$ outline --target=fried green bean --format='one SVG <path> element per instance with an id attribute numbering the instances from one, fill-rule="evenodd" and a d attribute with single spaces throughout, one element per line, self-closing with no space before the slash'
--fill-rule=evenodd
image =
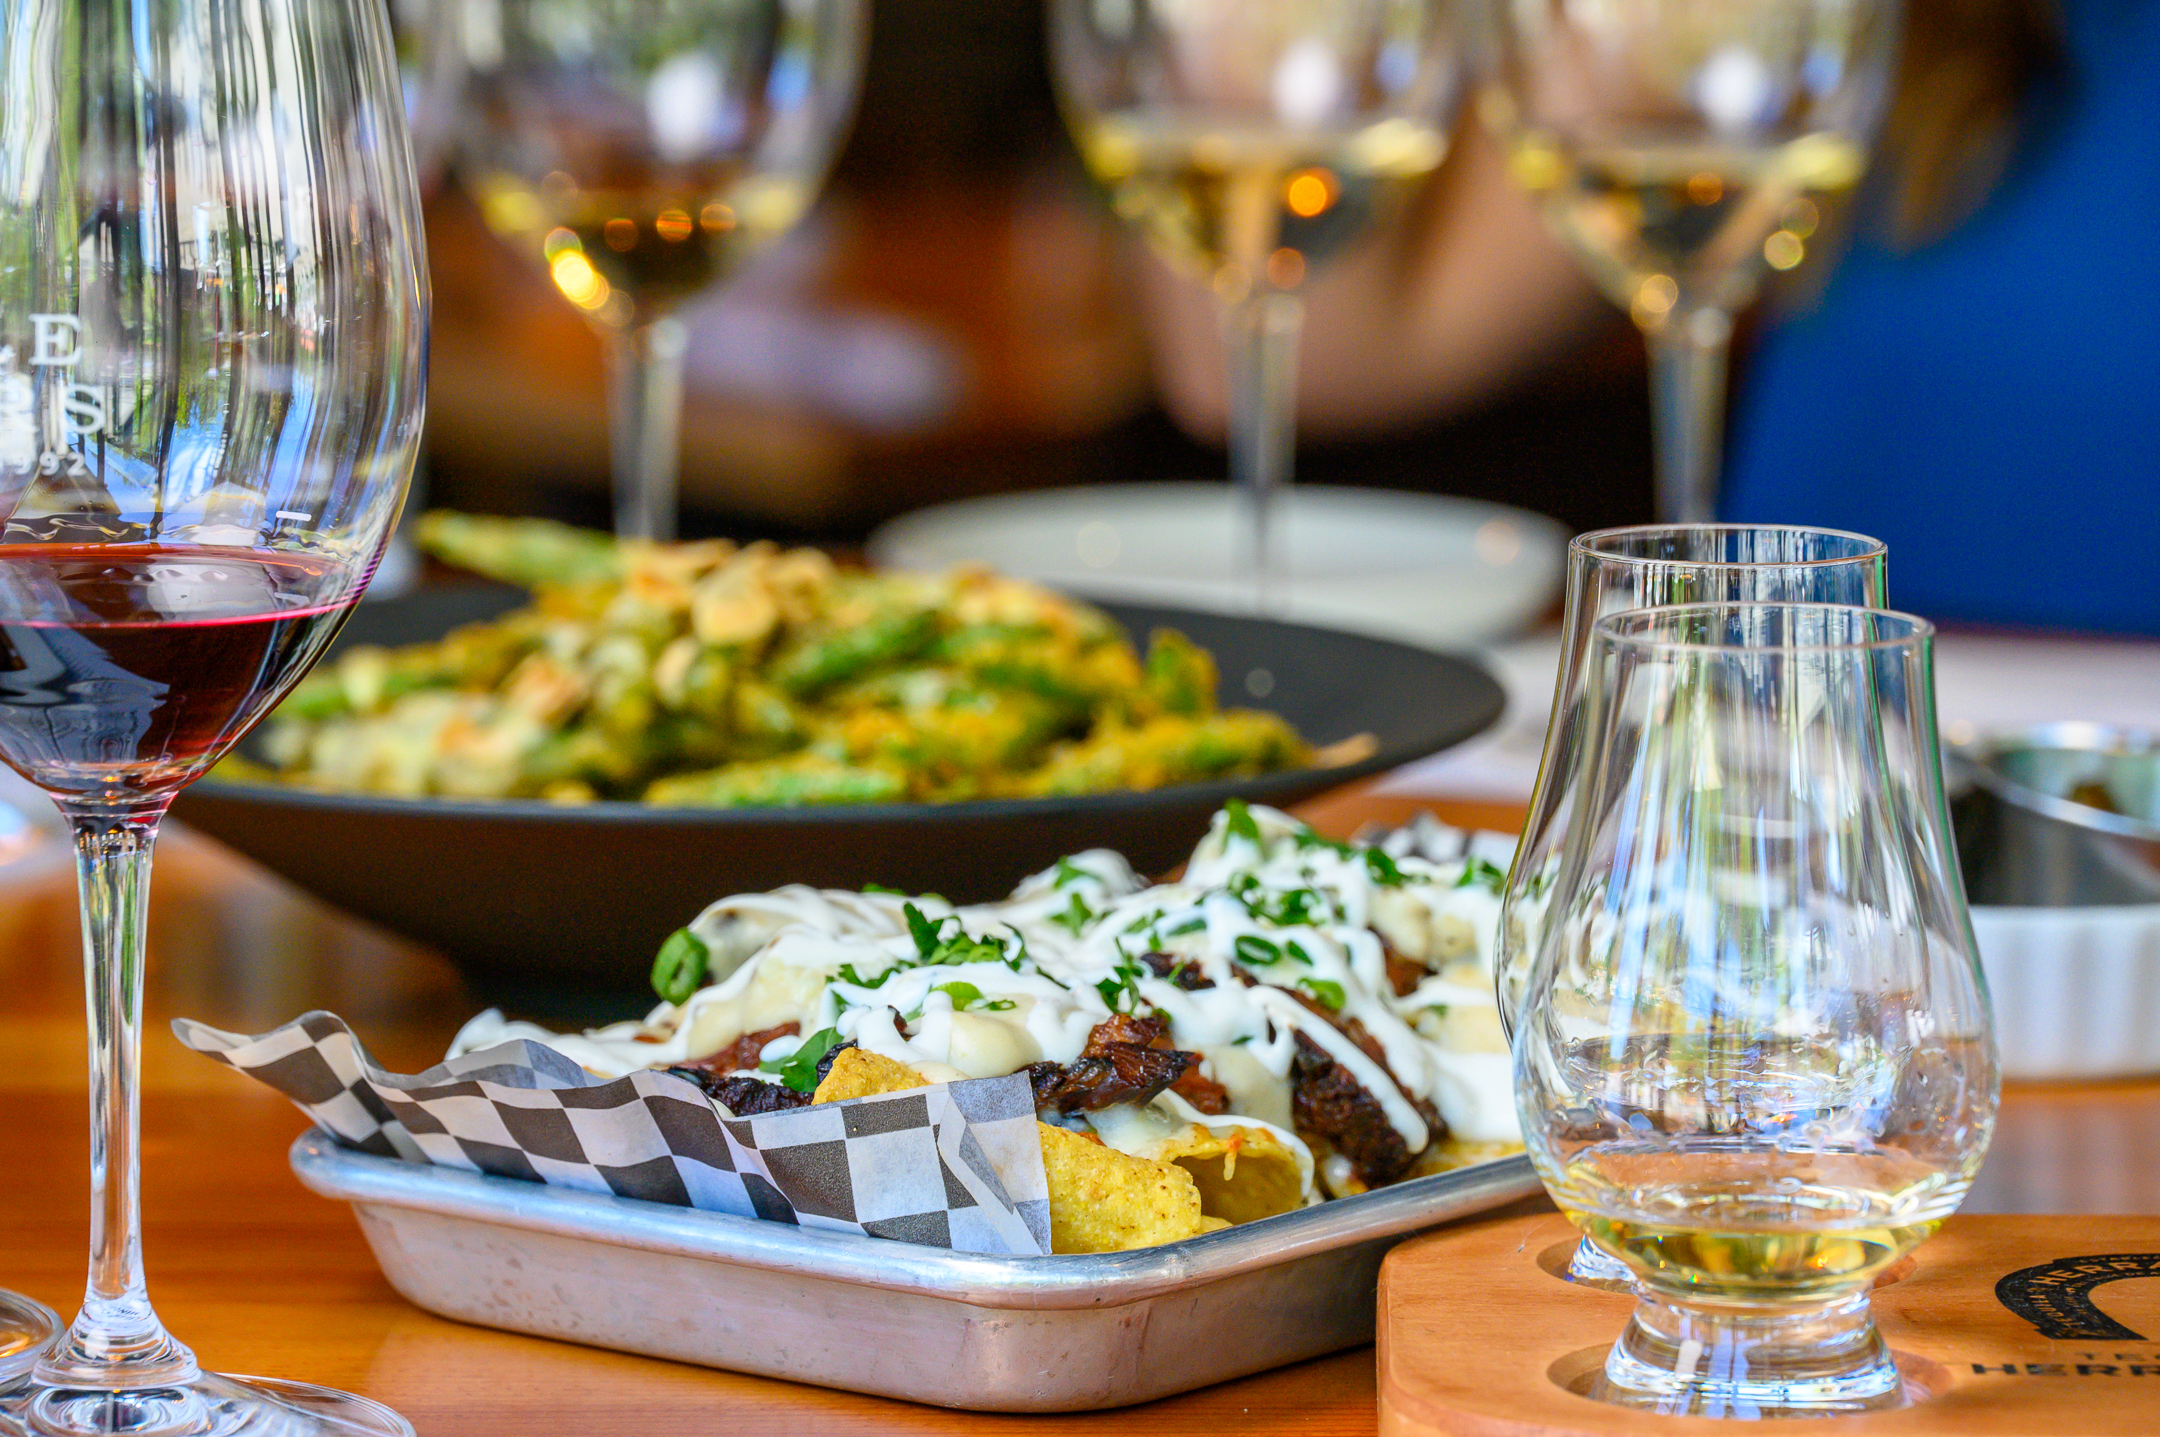
<path id="1" fill-rule="evenodd" d="M 1311 750 L 1272 715 L 1216 711 L 1216 668 L 1209 654 L 1170 629 L 1152 635 L 1145 662 L 1103 611 L 1031 584 L 972 569 L 937 576 L 840 571 L 820 552 L 762 544 L 625 542 L 541 522 L 442 514 L 425 516 L 419 531 L 431 553 L 535 588 L 531 605 L 428 644 L 399 649 L 356 648 L 317 671 L 274 715 L 262 747 L 279 780 L 328 790 L 584 802 L 608 798 L 698 806 L 925 801 L 1145 787 L 1311 763 Z"/>

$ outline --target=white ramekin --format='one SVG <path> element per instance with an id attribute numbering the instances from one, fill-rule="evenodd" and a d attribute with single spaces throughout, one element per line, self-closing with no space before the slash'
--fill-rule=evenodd
<path id="1" fill-rule="evenodd" d="M 2027 1079 L 2099 1078 L 2160 1072 L 2160 903 L 2117 907 L 1973 907 L 1974 930 L 1991 993 L 2004 1077 Z"/>

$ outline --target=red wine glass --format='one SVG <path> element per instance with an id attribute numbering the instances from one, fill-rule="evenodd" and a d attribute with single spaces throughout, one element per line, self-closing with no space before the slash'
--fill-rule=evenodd
<path id="1" fill-rule="evenodd" d="M 144 1286 L 139 1200 L 138 1079 L 146 891 L 157 824 L 176 791 L 214 763 L 312 665 L 368 582 L 402 502 L 422 422 L 428 301 L 413 162 L 384 12 L 377 0 L 0 0 L 0 65 L 9 98 L 0 122 L 0 759 L 52 795 L 72 828 L 77 853 L 90 1005 L 91 1257 L 83 1308 L 21 1382 L 0 1392 L 0 1433 L 249 1434 L 412 1431 L 386 1407 L 317 1386 L 206 1374 L 159 1320 Z"/>

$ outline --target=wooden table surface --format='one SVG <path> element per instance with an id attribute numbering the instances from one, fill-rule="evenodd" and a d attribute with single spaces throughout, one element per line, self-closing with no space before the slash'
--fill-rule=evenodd
<path id="1" fill-rule="evenodd" d="M 144 1119 L 147 1261 L 153 1295 L 168 1324 L 211 1367 L 318 1381 L 361 1391 L 404 1411 L 422 1434 L 651 1434 L 1086 1433 L 1136 1427 L 1175 1432 L 1365 1434 L 1375 1431 L 1373 1354 L 1364 1348 L 1122 1413 L 1042 1418 L 975 1416 L 608 1353 L 453 1324 L 410 1308 L 382 1280 L 347 1210 L 304 1191 L 286 1168 L 284 1152 L 305 1121 L 283 1100 L 177 1045 L 165 1022 L 182 1014 L 236 1030 L 261 1031 L 313 1006 L 348 1017 L 384 1063 L 409 1072 L 434 1062 L 475 1003 L 443 961 L 341 918 L 204 840 L 173 830 L 159 852 L 149 967 Z M 81 1291 L 86 1227 L 84 1064 L 76 916 L 70 875 L 60 868 L 0 880 L 0 1099 L 8 1109 L 10 1174 L 0 1186 L 0 1281 L 71 1314 Z M 1973 1210 L 2160 1213 L 2160 1082 L 2013 1088 Z M 1333 834 L 1405 816 L 1421 802 L 1348 792 L 1309 805 L 1307 817 Z M 1519 809 L 1425 801 L 1454 823 L 1512 829 Z"/>

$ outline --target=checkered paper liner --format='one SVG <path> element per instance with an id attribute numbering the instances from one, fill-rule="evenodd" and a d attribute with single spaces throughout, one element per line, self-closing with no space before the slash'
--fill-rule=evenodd
<path id="1" fill-rule="evenodd" d="M 184 1018 L 173 1023 L 180 1042 L 279 1090 L 345 1146 L 376 1155 L 715 1212 L 916 1242 L 960 1251 L 1030 1255 L 1050 1252 L 1047 1186 L 1027 1075 L 963 1081 L 744 1118 L 728 1117 L 690 1081 L 656 1070 L 602 1081 L 546 1045 L 521 1039 L 449 1060 L 416 1076 L 382 1072 L 341 1018 L 316 1010 L 256 1038 L 230 1034 Z"/>

